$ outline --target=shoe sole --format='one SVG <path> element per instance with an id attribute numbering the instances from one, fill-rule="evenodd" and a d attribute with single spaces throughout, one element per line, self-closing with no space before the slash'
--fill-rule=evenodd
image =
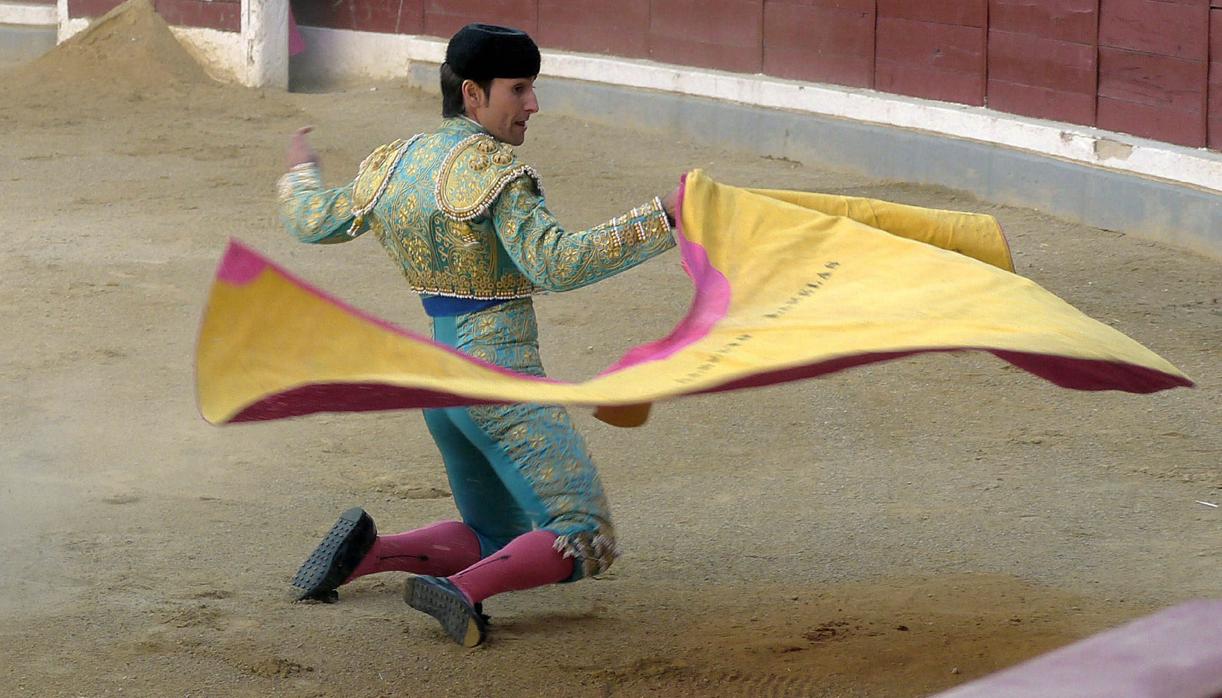
<path id="1" fill-rule="evenodd" d="M 358 507 L 345 511 L 308 558 L 301 566 L 291 581 L 292 586 L 301 590 L 297 600 L 316 598 L 325 602 L 338 585 L 344 583 L 346 577 L 339 568 L 341 563 L 337 558 L 340 552 L 362 533 L 361 521 L 365 514 L 364 510 Z"/>
<path id="2" fill-rule="evenodd" d="M 453 596 L 440 589 L 425 583 L 418 583 L 418 579 L 413 577 L 406 582 L 404 593 L 404 600 L 408 605 L 433 617 L 440 623 L 445 633 L 455 642 L 466 648 L 474 648 L 482 642 L 484 637 L 475 619 L 470 616 L 464 604 Z"/>

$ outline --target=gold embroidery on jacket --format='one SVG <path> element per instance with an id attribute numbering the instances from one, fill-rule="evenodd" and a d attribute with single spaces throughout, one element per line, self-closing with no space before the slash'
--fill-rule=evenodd
<path id="1" fill-rule="evenodd" d="M 404 154 L 423 134 L 417 134 L 407 141 L 400 139 L 375 149 L 361 164 L 353 184 L 352 207 L 353 222 L 348 231 L 349 236 L 355 236 L 364 223 L 365 217 L 371 212 L 387 189 L 397 165 Z"/>
<path id="2" fill-rule="evenodd" d="M 563 231 L 545 207 L 536 172 L 518 160 L 508 145 L 458 124 L 448 123 L 441 130 L 381 146 L 366 158 L 354 183 L 340 190 L 319 191 L 317 166 L 301 167 L 281 179 L 281 198 L 301 202 L 293 212 L 299 228 L 314 231 L 337 219 L 343 222 L 336 234 L 373 232 L 402 272 L 412 289 L 422 293 L 464 298 L 504 300 L 527 297 L 542 290 L 563 291 L 621 272 L 675 244 L 658 199 L 603 224 L 583 231 Z"/>
<path id="3" fill-rule="evenodd" d="M 512 148 L 483 132 L 466 138 L 453 147 L 446 156 L 437 175 L 435 193 L 438 206 L 448 216 L 456 220 L 465 221 L 482 216 L 509 183 L 523 176 L 531 177 L 538 191 L 542 191 L 538 174 L 531 166 L 518 163 Z"/>

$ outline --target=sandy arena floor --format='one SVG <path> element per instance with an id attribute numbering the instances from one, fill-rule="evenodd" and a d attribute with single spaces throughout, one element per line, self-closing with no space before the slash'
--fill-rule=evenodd
<path id="1" fill-rule="evenodd" d="M 725 183 L 841 192 L 994 214 L 1010 235 L 1020 272 L 1161 353 L 1198 381 L 1200 387 L 1145 396 L 1066 392 L 983 355 L 937 355 L 854 370 L 817 381 L 663 404 L 643 430 L 615 430 L 577 413 L 608 485 L 626 555 L 603 579 L 495 598 L 492 641 L 472 652 L 448 644 L 433 621 L 401 603 L 401 575 L 359 580 L 333 605 L 291 604 L 288 579 L 341 509 L 362 503 L 388 532 L 449 518 L 454 513 L 437 455 L 418 413 L 343 415 L 225 428 L 205 425 L 194 409 L 192 355 L 201 305 L 226 238 L 237 237 L 354 304 L 412 329 L 426 328 L 420 306 L 372 239 L 336 247 L 301 246 L 276 227 L 273 186 L 289 131 L 312 123 L 329 181 L 339 183 L 374 146 L 436 125 L 436 99 L 387 85 L 336 94 L 282 94 L 209 83 L 150 16 L 135 16 L 0 78 L 0 328 L 0 647 L 0 696 L 617 696 L 678 695 L 918 696 L 951 686 L 1184 599 L 1222 595 L 1222 511 L 1196 502 L 1222 503 L 1222 263 L 1164 246 L 937 189 L 891 183 L 548 115 L 535 118 L 522 156 L 542 171 L 552 208 L 573 227 L 594 224 L 667 189 L 684 169 L 701 166 Z M 688 306 L 689 287 L 674 254 L 587 290 L 540 299 L 545 359 L 554 376 L 573 379 L 594 374 L 631 345 L 664 335 Z"/>

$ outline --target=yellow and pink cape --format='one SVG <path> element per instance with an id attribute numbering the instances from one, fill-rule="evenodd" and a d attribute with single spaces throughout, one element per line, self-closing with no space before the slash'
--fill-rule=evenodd
<path id="1" fill-rule="evenodd" d="M 246 247 L 232 242 L 221 262 L 205 312 L 197 348 L 197 399 L 204 418 L 215 424 L 282 418 L 324 411 L 359 411 L 520 402 L 601 406 L 600 416 L 614 424 L 633 425 L 644 421 L 650 403 L 675 397 L 797 380 L 923 352 L 982 350 L 1066 389 L 1151 392 L 1193 383 L 1170 363 L 1113 328 L 1093 320 L 1028 279 L 1015 274 L 1003 232 L 991 216 L 926 209 L 865 199 L 787 191 L 742 189 L 716 183 L 697 170 L 686 176 L 677 233 L 684 267 L 696 288 L 690 311 L 666 338 L 636 347 L 598 375 L 577 383 L 520 375 L 480 361 L 369 316 L 308 285 Z"/>

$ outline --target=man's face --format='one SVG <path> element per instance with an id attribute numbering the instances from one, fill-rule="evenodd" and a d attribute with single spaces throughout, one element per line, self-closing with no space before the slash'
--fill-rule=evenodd
<path id="1" fill-rule="evenodd" d="M 540 109 L 533 87 L 536 78 L 494 78 L 486 94 L 471 82 L 476 98 L 467 100 L 468 115 L 483 126 L 489 133 L 497 139 L 515 146 L 522 145 L 525 139 L 528 119 Z"/>

